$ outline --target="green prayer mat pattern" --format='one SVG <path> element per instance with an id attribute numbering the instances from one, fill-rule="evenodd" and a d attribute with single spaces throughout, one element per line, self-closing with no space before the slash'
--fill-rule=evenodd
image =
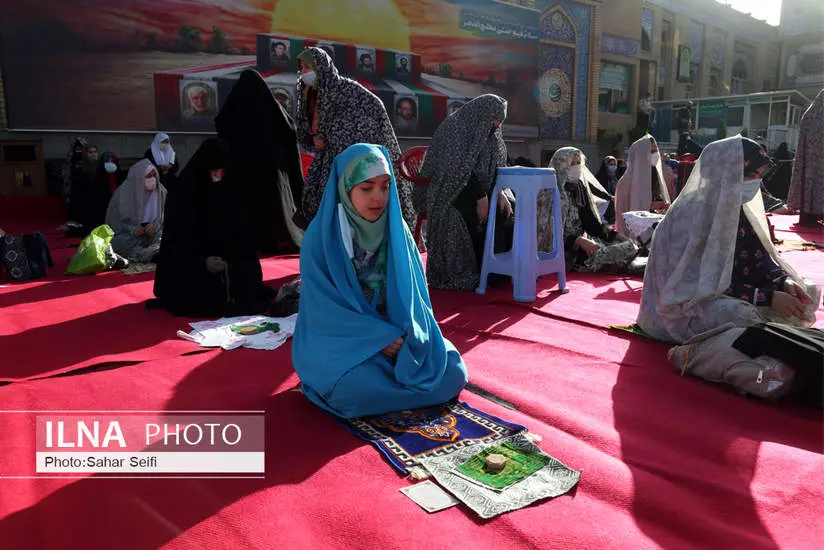
<path id="1" fill-rule="evenodd" d="M 501 441 L 495 442 L 494 447 L 508 443 L 528 453 L 540 454 L 547 458 L 547 464 L 530 475 L 504 489 L 493 489 L 467 477 L 459 471 L 459 467 L 481 451 L 485 447 L 480 444 L 473 445 L 459 449 L 445 455 L 422 457 L 420 463 L 444 489 L 451 493 L 480 517 L 486 519 L 511 511 L 523 508 L 541 500 L 560 496 L 570 491 L 580 481 L 581 473 L 570 468 L 551 456 L 547 455 L 524 434 L 520 433 Z"/>
<path id="2" fill-rule="evenodd" d="M 503 489 L 519 481 L 541 469 L 549 463 L 550 459 L 547 455 L 526 451 L 510 443 L 506 443 L 487 448 L 472 457 L 458 467 L 458 471 L 471 478 L 493 489 Z M 499 472 L 488 472 L 485 467 L 485 458 L 491 454 L 500 454 L 509 458 L 503 470 Z"/>

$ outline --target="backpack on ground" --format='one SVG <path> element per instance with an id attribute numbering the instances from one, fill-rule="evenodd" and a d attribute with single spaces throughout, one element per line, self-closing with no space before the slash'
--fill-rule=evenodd
<path id="1" fill-rule="evenodd" d="M 23 234 L 19 238 L 7 234 L 0 238 L 0 272 L 5 271 L 12 280 L 19 281 L 26 281 L 40 278 L 46 275 L 47 268 L 54 266 L 45 237 L 40 231 L 29 234 Z"/>

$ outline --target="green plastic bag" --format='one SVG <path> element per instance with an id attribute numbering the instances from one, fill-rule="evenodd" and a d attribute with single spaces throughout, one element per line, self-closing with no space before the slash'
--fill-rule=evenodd
<path id="1" fill-rule="evenodd" d="M 107 270 L 107 250 L 115 234 L 109 226 L 104 224 L 96 228 L 87 236 L 82 240 L 76 253 L 71 260 L 67 269 L 66 275 L 86 275 L 98 273 Z"/>

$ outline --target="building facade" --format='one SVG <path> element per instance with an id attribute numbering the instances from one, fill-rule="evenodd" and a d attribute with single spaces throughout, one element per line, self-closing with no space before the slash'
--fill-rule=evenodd
<path id="1" fill-rule="evenodd" d="M 780 60 L 779 81 L 781 89 L 795 89 L 812 99 L 824 86 L 824 3 L 820 0 L 783 0 L 782 5 L 781 24 L 779 29 L 780 41 Z"/>
<path id="2" fill-rule="evenodd" d="M 780 56 L 777 46 L 778 29 L 713 0 L 622 0 L 605 7 L 601 50 L 599 124 L 600 130 L 622 133 L 625 137 L 637 122 L 637 102 L 648 92 L 657 100 L 680 99 L 734 95 L 774 90 L 778 83 Z"/>

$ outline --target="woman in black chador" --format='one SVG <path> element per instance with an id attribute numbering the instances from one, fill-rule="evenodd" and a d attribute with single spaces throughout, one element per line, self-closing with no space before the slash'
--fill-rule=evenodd
<path id="1" fill-rule="evenodd" d="M 228 142 L 219 138 L 210 138 L 203 143 L 181 174 L 177 184 L 168 195 L 154 289 L 155 298 L 148 307 L 163 307 L 176 316 L 211 317 L 266 313 L 275 291 L 264 285 L 255 234 L 257 223 L 247 194 L 238 180 Z"/>
<path id="2" fill-rule="evenodd" d="M 296 253 L 303 233 L 291 220 L 296 210 L 295 200 L 300 201 L 304 183 L 294 121 L 273 96 L 261 75 L 252 69 L 242 73 L 214 121 L 218 136 L 228 142 L 232 152 L 232 176 L 236 186 L 246 195 L 250 202 L 253 231 L 246 237 L 253 238 L 261 255 Z"/>

